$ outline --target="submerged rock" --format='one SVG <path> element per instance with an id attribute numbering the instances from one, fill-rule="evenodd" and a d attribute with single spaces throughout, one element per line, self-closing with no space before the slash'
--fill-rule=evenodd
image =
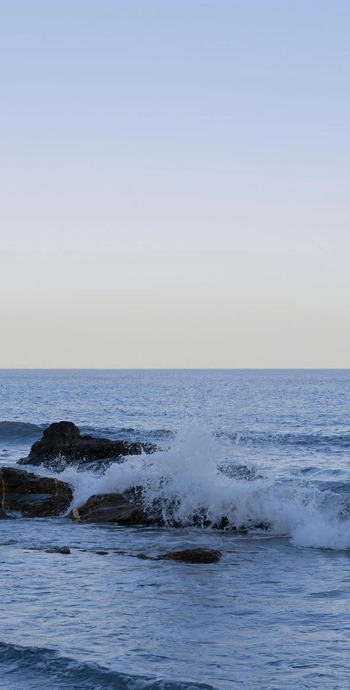
<path id="1" fill-rule="evenodd" d="M 192 549 L 188 549 L 166 553 L 158 556 L 156 560 L 173 560 L 185 562 L 190 563 L 215 563 L 219 561 L 221 557 L 221 552 L 217 550 L 202 548 L 194 548 Z"/>
<path id="2" fill-rule="evenodd" d="M 73 498 L 73 493 L 71 487 L 66 483 L 54 478 L 42 477 L 17 468 L 9 467 L 2 467 L 0 470 L 0 503 L 2 511 L 19 511 L 24 517 L 44 517 L 55 516 L 67 510 Z"/>
<path id="3" fill-rule="evenodd" d="M 91 496 L 83 506 L 74 509 L 69 513 L 69 517 L 77 522 L 111 522 L 123 525 L 127 525 L 131 526 L 140 524 L 144 525 L 161 524 L 160 517 L 145 510 L 139 497 L 136 491 L 129 490 L 123 493 L 118 493 L 97 495 Z"/>
<path id="4" fill-rule="evenodd" d="M 48 549 L 47 548 L 46 553 L 59 553 L 65 555 L 70 555 L 71 553 L 69 547 L 65 546 L 64 547 L 60 547 Z"/>
<path id="5" fill-rule="evenodd" d="M 49 467 L 63 468 L 68 464 L 82 464 L 110 458 L 121 458 L 127 455 L 135 455 L 144 453 L 152 453 L 158 448 L 154 444 L 146 443 L 132 443 L 121 440 L 114 441 L 103 438 L 97 438 L 87 435 L 81 435 L 78 427 L 71 422 L 63 421 L 50 425 L 44 432 L 41 440 L 34 443 L 28 457 L 20 460 L 17 464 L 43 465 Z"/>

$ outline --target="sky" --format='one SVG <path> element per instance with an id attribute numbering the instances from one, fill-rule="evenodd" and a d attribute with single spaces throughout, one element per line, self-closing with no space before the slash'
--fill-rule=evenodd
<path id="1" fill-rule="evenodd" d="M 349 221 L 350 115 L 350 4 L 346 0 L 48 0 L 0 0 L 0 368 L 350 368 L 350 225 Z"/>

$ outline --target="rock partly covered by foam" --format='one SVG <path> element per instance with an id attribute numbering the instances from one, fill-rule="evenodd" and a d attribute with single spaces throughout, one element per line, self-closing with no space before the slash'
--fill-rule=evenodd
<path id="1" fill-rule="evenodd" d="M 74 464 L 87 463 L 110 458 L 119 459 L 127 455 L 134 455 L 154 452 L 157 448 L 154 444 L 144 443 L 132 443 L 122 440 L 113 441 L 105 438 L 97 438 L 87 435 L 81 435 L 78 427 L 71 422 L 62 421 L 50 425 L 44 432 L 41 440 L 34 443 L 28 457 L 20 460 L 18 464 L 24 464 L 63 467 L 67 464 Z"/>
<path id="2" fill-rule="evenodd" d="M 201 563 L 206 564 L 211 563 L 215 563 L 219 561 L 221 557 L 221 551 L 205 548 L 194 548 L 192 549 L 188 549 L 166 553 L 158 556 L 156 560 L 173 560 L 185 562 L 190 563 Z"/>
<path id="3" fill-rule="evenodd" d="M 86 522 L 90 523 L 103 522 L 111 522 L 123 525 L 131 526 L 140 524 L 144 525 L 161 524 L 160 516 L 144 509 L 138 492 L 134 490 L 129 490 L 122 493 L 116 493 L 97 495 L 91 496 L 83 506 L 74 509 L 69 513 L 69 517 L 77 522 Z"/>
<path id="4" fill-rule="evenodd" d="M 146 505 L 142 498 L 142 487 L 127 490 L 122 493 L 111 493 L 91 496 L 82 506 L 75 508 L 69 513 L 69 517 L 77 522 L 100 523 L 111 522 L 126 526 L 141 525 L 150 525 L 179 527 L 184 525 L 174 517 L 173 511 L 176 506 L 172 500 L 165 504 L 155 499 L 152 505 Z M 211 527 L 218 529 L 224 529 L 226 524 L 214 525 L 210 522 L 205 520 L 202 516 L 194 515 L 185 523 L 192 526 Z"/>
<path id="5" fill-rule="evenodd" d="M 73 493 L 70 485 L 55 478 L 42 477 L 24 470 L 11 467 L 2 467 L 0 470 L 0 502 L 1 510 L 7 515 L 7 511 L 19 511 L 24 517 L 46 517 L 59 515 L 68 509 L 73 497 Z"/>
<path id="6" fill-rule="evenodd" d="M 262 523 L 236 526 L 229 522 L 228 518 L 224 516 L 216 521 L 209 520 L 204 512 L 196 512 L 184 519 L 180 520 L 176 518 L 176 502 L 172 501 L 165 502 L 155 499 L 151 505 L 143 502 L 142 487 L 136 487 L 120 493 L 111 493 L 91 496 L 83 505 L 73 509 L 68 516 L 77 522 L 99 523 L 110 522 L 126 526 L 141 525 L 150 525 L 176 527 L 191 526 L 221 530 L 229 530 L 235 532 L 245 532 L 249 529 L 256 529 L 267 530 L 269 525 Z"/>

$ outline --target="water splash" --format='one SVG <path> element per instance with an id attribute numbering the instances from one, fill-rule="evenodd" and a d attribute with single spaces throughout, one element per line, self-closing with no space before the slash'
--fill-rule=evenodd
<path id="1" fill-rule="evenodd" d="M 212 526 L 225 525 L 227 529 L 248 530 L 264 527 L 272 534 L 290 537 L 294 545 L 342 549 L 350 548 L 350 524 L 347 506 L 348 494 L 324 490 L 300 477 L 287 482 L 277 481 L 269 475 L 261 476 L 250 466 L 245 474 L 232 453 L 228 455 L 227 447 L 207 432 L 191 426 L 178 435 L 168 451 L 159 451 L 152 455 L 129 456 L 122 464 L 111 464 L 103 474 L 66 469 L 60 478 L 73 484 L 75 488 L 73 507 L 81 505 L 93 494 L 121 492 L 133 487 L 141 487 L 144 504 L 150 509 L 156 504 L 161 511 L 164 521 L 169 524 Z"/>

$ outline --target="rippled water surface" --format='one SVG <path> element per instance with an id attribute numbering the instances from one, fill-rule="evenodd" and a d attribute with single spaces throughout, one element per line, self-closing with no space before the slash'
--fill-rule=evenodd
<path id="1" fill-rule="evenodd" d="M 47 424 L 64 418 L 73 421 L 86 433 L 113 438 L 151 440 L 160 446 L 155 456 L 129 458 L 124 465 L 111 465 L 104 474 L 66 469 L 60 477 L 74 485 L 74 506 L 94 493 L 121 490 L 136 483 L 144 487 L 145 500 L 176 498 L 182 528 L 126 528 L 115 525 L 75 525 L 66 516 L 48 519 L 17 519 L 0 522 L 0 565 L 2 592 L 0 603 L 0 689 L 13 690 L 80 688 L 161 689 L 228 688 L 350 688 L 349 640 L 350 557 L 350 418 L 350 371 L 4 371 L 0 373 L 0 452 L 2 465 L 11 465 L 25 455 Z M 223 555 L 219 563 L 200 565 L 136 558 L 141 552 L 153 557 L 167 551 L 195 546 L 219 549 Z M 228 515 L 230 528 L 226 532 L 190 527 L 191 515 L 202 508 L 213 520 Z M 250 469 L 249 478 L 230 472 L 230 468 L 244 465 Z M 71 556 L 46 551 L 66 544 L 71 550 Z M 255 528 L 258 522 L 269 524 L 267 532 Z M 232 527 L 246 528 L 237 534 Z"/>

